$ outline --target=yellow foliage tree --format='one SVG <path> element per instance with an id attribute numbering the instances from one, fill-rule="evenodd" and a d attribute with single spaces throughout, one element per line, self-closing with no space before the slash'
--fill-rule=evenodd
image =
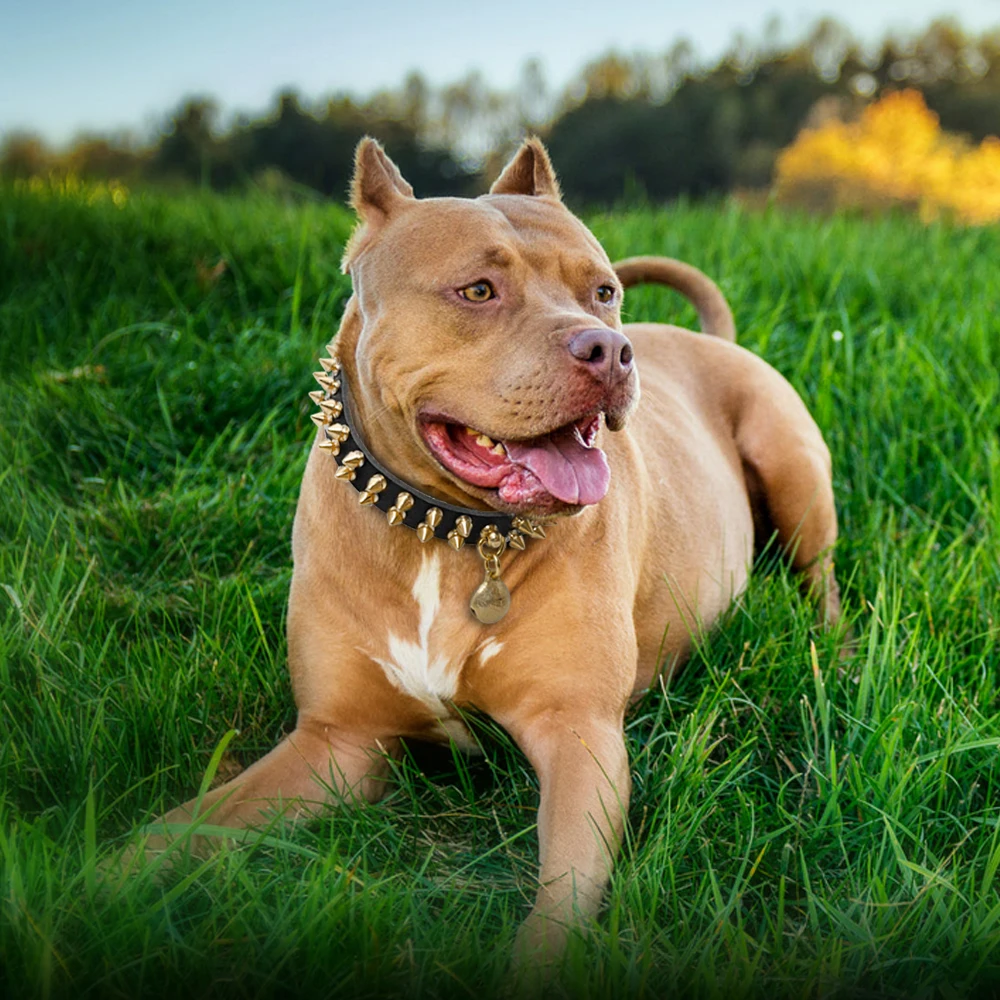
<path id="1" fill-rule="evenodd" d="M 914 208 L 927 220 L 946 214 L 973 225 L 1000 221 L 1000 138 L 989 136 L 977 147 L 940 129 L 938 116 L 928 108 L 920 91 L 905 90 L 889 94 L 866 108 L 857 122 L 830 121 L 818 128 L 803 129 L 791 145 L 780 153 L 776 165 L 776 187 L 779 198 L 788 202 L 829 207 L 878 207 L 896 204 Z"/>

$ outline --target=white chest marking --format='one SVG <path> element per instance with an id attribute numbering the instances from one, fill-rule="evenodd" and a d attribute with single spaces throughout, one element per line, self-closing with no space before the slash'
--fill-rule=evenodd
<path id="1" fill-rule="evenodd" d="M 480 663 L 484 665 L 499 653 L 503 647 L 503 643 L 493 638 L 489 638 L 482 646 L 479 650 L 479 654 Z"/>
<path id="2" fill-rule="evenodd" d="M 390 632 L 387 640 L 389 657 L 385 659 L 374 657 L 394 685 L 404 692 L 420 700 L 436 715 L 444 716 L 449 713 L 443 701 L 453 699 L 457 690 L 457 675 L 451 670 L 447 656 L 432 654 L 429 636 L 440 608 L 440 556 L 436 552 L 432 555 L 423 553 L 421 566 L 412 589 L 412 596 L 417 605 L 419 616 L 416 642 L 404 639 Z"/>

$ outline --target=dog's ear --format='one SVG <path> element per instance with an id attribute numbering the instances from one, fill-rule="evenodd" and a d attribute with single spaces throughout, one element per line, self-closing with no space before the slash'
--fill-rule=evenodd
<path id="1" fill-rule="evenodd" d="M 375 139 L 366 136 L 358 144 L 355 155 L 355 169 L 351 187 L 351 204 L 362 220 L 366 222 L 377 221 L 378 216 L 387 217 L 399 203 L 415 198 L 413 189 L 402 176 L 398 168 Z"/>
<path id="2" fill-rule="evenodd" d="M 560 199 L 561 195 L 557 179 L 546 149 L 539 139 L 531 137 L 524 141 L 517 152 L 490 188 L 490 194 L 511 194 L 535 196 L 544 196 Z"/>
<path id="3" fill-rule="evenodd" d="M 346 273 L 354 260 L 368 244 L 380 227 L 392 214 L 415 200 L 412 187 L 402 176 L 398 168 L 375 139 L 366 136 L 358 144 L 355 155 L 355 169 L 351 185 L 350 202 L 359 217 L 359 223 L 347 244 L 341 263 L 342 270 Z"/>

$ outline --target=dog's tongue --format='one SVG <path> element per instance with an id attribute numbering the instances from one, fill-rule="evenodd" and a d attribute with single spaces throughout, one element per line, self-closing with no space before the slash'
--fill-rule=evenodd
<path id="1" fill-rule="evenodd" d="M 519 442 L 504 443 L 508 454 L 514 462 L 528 468 L 551 494 L 563 502 L 573 504 L 593 504 L 601 500 L 607 492 L 610 481 L 610 469 L 603 451 L 596 447 L 587 448 L 573 428 L 554 433 L 529 443 Z"/>

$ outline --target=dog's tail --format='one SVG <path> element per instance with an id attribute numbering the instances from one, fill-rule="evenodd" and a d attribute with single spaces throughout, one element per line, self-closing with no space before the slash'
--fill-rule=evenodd
<path id="1" fill-rule="evenodd" d="M 655 256 L 636 256 L 617 262 L 612 266 L 625 288 L 649 282 L 664 284 L 679 292 L 691 301 L 697 310 L 702 331 L 735 343 L 736 331 L 731 310 L 719 287 L 697 268 L 674 259 Z"/>

